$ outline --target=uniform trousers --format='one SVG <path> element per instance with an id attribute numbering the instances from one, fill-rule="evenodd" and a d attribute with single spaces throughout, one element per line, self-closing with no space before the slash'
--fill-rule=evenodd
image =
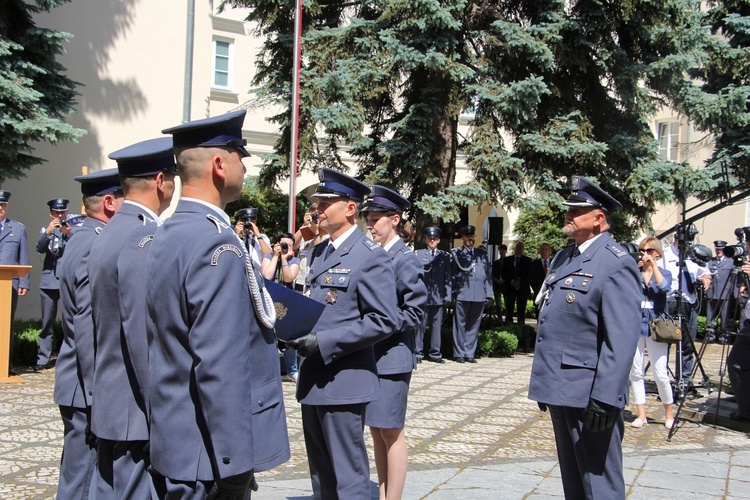
<path id="1" fill-rule="evenodd" d="M 95 478 L 93 486 L 96 500 L 107 499 L 118 499 L 132 498 L 136 499 L 149 498 L 154 490 L 152 479 L 148 471 L 149 461 L 144 451 L 145 441 L 115 441 L 98 438 L 97 443 L 97 464 Z"/>
<path id="2" fill-rule="evenodd" d="M 727 370 L 732 387 L 737 403 L 739 414 L 747 419 L 750 419 L 750 335 L 741 334 L 736 336 L 732 349 L 727 359 Z"/>
<path id="3" fill-rule="evenodd" d="M 320 500 L 329 500 L 370 499 L 370 482 L 369 463 L 363 434 L 365 421 L 367 403 L 345 405 L 301 405 L 303 427 L 314 498 Z"/>
<path id="4" fill-rule="evenodd" d="M 615 423 L 612 428 L 599 432 L 593 432 L 584 428 L 583 420 L 585 415 L 585 408 L 576 408 L 548 405 L 553 426 L 565 497 L 567 499 L 625 499 L 625 487 L 623 474 L 622 445 L 624 426 L 622 411 L 618 410 Z"/>
<path id="5" fill-rule="evenodd" d="M 96 449 L 86 443 L 85 429 L 88 421 L 87 410 L 73 407 L 60 405 L 59 408 L 64 427 L 64 445 L 60 464 L 59 479 L 57 493 L 57 499 L 84 499 L 88 498 L 96 463 Z"/>
<path id="6" fill-rule="evenodd" d="M 454 347 L 453 352 L 455 358 L 474 358 L 477 345 L 478 334 L 484 308 L 486 302 L 479 302 L 459 301 L 457 300 L 455 304 L 453 327 L 453 335 Z"/>
<path id="7" fill-rule="evenodd" d="M 208 494 L 213 486 L 214 481 L 180 481 L 166 478 L 152 468 L 149 469 L 154 487 L 153 495 L 149 498 L 168 500 L 203 500 L 207 498 Z M 243 500 L 251 500 L 252 490 L 248 488 Z"/>
<path id="8" fill-rule="evenodd" d="M 415 339 L 416 359 L 424 359 L 424 338 L 428 324 L 431 330 L 430 341 L 430 347 L 428 357 L 430 359 L 439 359 L 442 357 L 441 352 L 441 333 L 443 313 L 443 305 L 424 305 L 424 317 L 415 330 Z"/>
<path id="9" fill-rule="evenodd" d="M 54 324 L 57 318 L 58 304 L 60 294 L 58 289 L 40 289 L 42 321 L 41 330 L 38 337 L 39 345 L 36 366 L 43 366 L 49 363 L 52 350 Z"/>
<path id="10" fill-rule="evenodd" d="M 646 395 L 644 379 L 645 377 L 645 352 L 647 349 L 659 395 L 663 404 L 673 404 L 673 393 L 669 378 L 668 367 L 668 350 L 669 344 L 654 341 L 651 337 L 645 337 L 641 336 L 638 342 L 630 374 L 631 389 L 633 394 L 633 403 L 637 405 L 646 403 Z"/>

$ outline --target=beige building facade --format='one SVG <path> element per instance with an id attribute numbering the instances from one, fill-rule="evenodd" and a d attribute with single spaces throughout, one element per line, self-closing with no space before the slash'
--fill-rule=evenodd
<path id="1" fill-rule="evenodd" d="M 69 117 L 70 124 L 88 131 L 78 144 L 36 144 L 36 154 L 47 161 L 29 170 L 25 179 L 4 182 L 3 188 L 13 192 L 9 216 L 26 224 L 33 267 L 30 293 L 19 300 L 17 318 L 39 318 L 40 314 L 38 285 L 43 258 L 33 250 L 40 230 L 49 220 L 46 201 L 62 196 L 71 200 L 71 213 L 80 212 L 80 186 L 72 179 L 86 167 L 91 171 L 117 166 L 106 156 L 111 152 L 138 141 L 159 137 L 162 129 L 185 121 L 218 115 L 239 108 L 248 109 L 244 132 L 252 157 L 245 161 L 249 176 L 258 174 L 263 154 L 271 152 L 278 136 L 275 125 L 264 119 L 279 110 L 253 107 L 250 84 L 255 72 L 255 60 L 262 42 L 253 35 L 253 26 L 244 21 L 248 10 L 240 9 L 217 13 L 218 0 L 195 2 L 193 15 L 189 11 L 190 2 L 182 0 L 101 2 L 96 0 L 77 0 L 36 16 L 37 25 L 71 33 L 74 37 L 59 60 L 73 80 L 80 82 L 77 114 Z M 674 153 L 677 162 L 686 157 L 697 167 L 710 153 L 710 148 L 686 147 L 696 136 L 684 119 L 662 112 L 654 119 L 654 136 L 665 141 L 665 155 Z M 700 243 L 732 238 L 734 227 L 748 225 L 747 204 L 743 203 L 726 209 L 697 223 Z M 512 246 L 515 239 L 512 229 L 518 214 L 501 206 L 477 205 L 468 209 L 468 222 L 476 226 L 478 242 L 488 237 L 490 217 L 503 217 L 503 241 Z M 665 207 L 653 216 L 656 232 L 673 226 L 679 219 L 676 207 Z M 318 182 L 316 177 L 307 171 L 296 182 L 297 193 Z M 469 182 L 471 175 L 463 164 L 458 165 L 456 183 Z M 278 186 L 288 191 L 288 184 Z M 531 256 L 537 249 L 528 249 Z"/>

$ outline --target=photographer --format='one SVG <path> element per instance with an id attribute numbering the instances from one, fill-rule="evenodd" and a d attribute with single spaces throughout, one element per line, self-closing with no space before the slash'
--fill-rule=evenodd
<path id="1" fill-rule="evenodd" d="M 740 287 L 740 300 L 745 301 L 740 322 L 740 327 L 731 351 L 727 359 L 727 371 L 737 404 L 738 410 L 730 414 L 730 419 L 738 421 L 745 421 L 750 420 L 750 301 L 747 296 L 750 290 Z M 750 276 L 750 262 L 745 262 L 741 268 L 744 273 Z"/>
<path id="2" fill-rule="evenodd" d="M 265 255 L 262 262 L 262 273 L 264 278 L 274 281 L 287 287 L 292 289 L 294 281 L 298 274 L 300 269 L 299 259 L 294 256 L 293 247 L 293 236 L 289 233 L 282 233 L 276 237 L 276 242 L 273 247 L 273 252 Z M 296 350 L 287 347 L 284 353 L 284 358 L 287 374 L 287 379 L 296 382 L 298 377 L 298 369 L 297 354 Z"/>
<path id="3" fill-rule="evenodd" d="M 313 247 L 328 237 L 324 230 L 318 226 L 318 222 L 317 203 L 313 203 L 310 207 L 308 212 L 304 216 L 304 225 L 294 234 L 294 250 L 298 254 L 300 265 L 300 270 L 294 281 L 294 289 L 301 292 L 305 292 L 305 285 L 307 276 L 309 269 L 308 255 L 312 251 Z"/>
<path id="4" fill-rule="evenodd" d="M 261 234 L 257 225 L 258 208 L 244 208 L 235 213 L 236 222 L 235 225 L 235 231 L 247 250 L 253 260 L 260 266 L 262 256 L 272 252 L 268 239 L 265 235 Z"/>

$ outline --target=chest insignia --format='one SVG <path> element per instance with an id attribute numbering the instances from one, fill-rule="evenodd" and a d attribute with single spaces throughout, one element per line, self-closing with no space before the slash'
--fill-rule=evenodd
<path id="1" fill-rule="evenodd" d="M 567 278 L 564 283 L 564 284 L 568 285 L 572 283 L 573 282 L 572 278 Z"/>
<path id="2" fill-rule="evenodd" d="M 330 276 L 326 276 L 324 279 L 324 284 L 328 284 L 332 283 L 332 277 Z"/>
<path id="3" fill-rule="evenodd" d="M 566 302 L 570 304 L 574 302 L 575 300 L 575 294 L 571 293 L 568 293 L 566 296 Z"/>
<path id="4" fill-rule="evenodd" d="M 337 300 L 337 291 L 335 290 L 329 290 L 326 294 L 326 302 L 330 304 L 335 304 Z"/>
<path id="5" fill-rule="evenodd" d="M 344 277 L 339 277 L 339 283 L 343 284 L 346 280 Z"/>

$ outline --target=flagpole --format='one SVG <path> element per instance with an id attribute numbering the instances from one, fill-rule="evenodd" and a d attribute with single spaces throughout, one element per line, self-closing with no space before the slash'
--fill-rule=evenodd
<path id="1" fill-rule="evenodd" d="M 290 233 L 294 234 L 296 230 L 296 184 L 298 169 L 298 153 L 300 102 L 300 82 L 301 62 L 302 6 L 302 0 L 296 0 L 295 7 L 295 20 L 294 43 L 293 66 L 291 123 L 290 154 L 290 172 L 288 228 Z"/>

